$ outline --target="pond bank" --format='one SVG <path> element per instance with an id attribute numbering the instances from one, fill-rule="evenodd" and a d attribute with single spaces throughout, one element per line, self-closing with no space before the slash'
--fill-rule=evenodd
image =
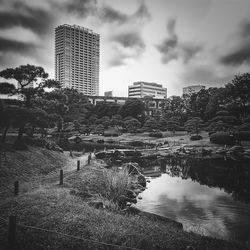
<path id="1" fill-rule="evenodd" d="M 43 249 L 47 248 L 56 249 L 83 249 L 107 249 L 111 248 L 101 243 L 104 243 L 140 249 L 186 249 L 191 246 L 195 249 L 242 249 L 240 245 L 195 234 L 186 232 L 176 227 L 171 223 L 154 218 L 150 218 L 143 215 L 133 215 L 120 209 L 114 201 L 121 195 L 121 187 L 127 188 L 127 179 L 117 171 L 105 168 L 105 162 L 91 158 L 91 163 L 87 165 L 87 157 L 73 155 L 73 158 L 66 158 L 64 153 L 52 152 L 47 150 L 39 148 L 31 146 L 29 151 L 23 152 L 15 151 L 6 153 L 6 159 L 0 171 L 8 172 L 10 177 L 13 171 L 18 175 L 23 177 L 25 181 L 25 189 L 24 183 L 20 181 L 20 194 L 14 198 L 8 191 L 1 201 L 1 217 L 7 218 L 11 214 L 17 214 L 18 223 L 31 226 L 59 232 L 83 239 L 84 241 L 60 236 L 56 234 L 33 230 L 29 230 L 18 227 L 17 236 L 17 249 Z M 0 224 L 0 249 L 7 249 L 6 235 L 7 225 Z M 30 162 L 31 156 L 33 169 L 39 163 L 39 172 L 35 179 L 35 183 L 31 182 L 32 169 Z M 63 164 L 67 174 L 64 179 L 63 185 L 59 185 L 59 171 Z M 80 170 L 76 171 L 77 160 L 81 161 Z M 48 172 L 48 164 L 52 164 L 53 173 Z M 5 183 L 3 175 L 0 175 L 1 183 Z M 46 172 L 42 171 L 46 166 Z"/>

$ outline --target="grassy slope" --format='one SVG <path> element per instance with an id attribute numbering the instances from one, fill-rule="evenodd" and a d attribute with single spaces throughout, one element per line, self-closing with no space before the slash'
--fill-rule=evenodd
<path id="1" fill-rule="evenodd" d="M 182 231 L 177 229 L 166 223 L 152 221 L 146 218 L 138 216 L 131 216 L 125 215 L 118 211 L 112 202 L 100 195 L 105 195 L 103 179 L 105 175 L 101 166 L 96 163 L 91 166 L 86 166 L 81 168 L 80 172 L 75 172 L 75 165 L 78 158 L 68 160 L 66 156 L 62 154 L 38 148 L 31 148 L 29 152 L 7 152 L 7 158 L 4 164 L 1 164 L 1 168 L 0 183 L 6 185 L 13 180 L 12 176 L 16 177 L 22 175 L 21 187 L 25 182 L 26 188 L 21 190 L 19 196 L 15 197 L 10 193 L 6 193 L 2 194 L 0 204 L 0 211 L 1 217 L 7 218 L 11 213 L 17 215 L 18 223 L 49 229 L 83 238 L 142 249 L 186 249 L 187 246 L 192 246 L 196 249 L 238 249 L 238 246 L 221 240 L 217 240 Z M 18 227 L 17 235 L 19 249 L 119 249 L 112 247 L 89 242 L 64 237 L 51 233 L 42 232 L 31 229 L 26 229 Z M 70 176 L 66 177 L 63 186 L 58 186 L 58 171 L 53 171 L 59 168 L 64 164 L 67 172 L 71 172 Z M 6 248 L 6 243 L 7 225 L 0 221 L 0 249 Z M 101 199 L 107 205 L 105 209 L 96 209 L 89 206 L 87 202 L 93 199 Z M 5 190 L 1 184 L 1 191 Z M 92 197 L 85 196 L 91 193 Z M 87 158 L 81 158 L 84 162 Z"/>

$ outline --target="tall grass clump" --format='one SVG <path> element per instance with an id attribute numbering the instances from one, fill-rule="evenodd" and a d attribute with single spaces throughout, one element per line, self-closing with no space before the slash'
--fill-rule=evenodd
<path id="1" fill-rule="evenodd" d="M 127 190 L 130 189 L 131 180 L 128 172 L 126 168 L 122 170 L 116 169 L 117 170 L 109 171 L 111 170 L 106 170 L 104 171 L 105 183 L 105 188 L 103 189 L 104 193 L 103 195 L 109 200 L 113 201 L 115 203 L 119 202 L 120 198 L 125 195 L 126 197 Z"/>

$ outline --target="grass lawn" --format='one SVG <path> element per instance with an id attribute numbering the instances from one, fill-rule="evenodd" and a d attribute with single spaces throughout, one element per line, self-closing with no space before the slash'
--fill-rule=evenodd
<path id="1" fill-rule="evenodd" d="M 1 154 L 0 179 L 0 217 L 6 219 L 11 215 L 16 215 L 18 225 L 26 225 L 62 233 L 60 235 L 49 231 L 43 231 L 33 228 L 17 227 L 17 240 L 16 249 L 124 249 L 117 246 L 124 246 L 136 249 L 186 249 L 189 245 L 196 249 L 241 249 L 237 244 L 189 233 L 177 228 L 166 222 L 151 220 L 143 216 L 126 215 L 118 208 L 115 202 L 115 194 L 120 191 L 111 188 L 122 186 L 126 187 L 126 181 L 120 177 L 117 179 L 116 175 L 103 168 L 103 164 L 93 159 L 91 165 L 86 165 L 87 155 L 69 158 L 68 153 L 59 153 L 35 147 L 30 147 L 29 151 L 19 151 L 7 152 L 5 158 Z M 8 225 L 0 219 L 0 249 L 7 249 L 7 237 Z M 20 190 L 18 197 L 13 195 L 13 184 L 14 180 L 19 180 Z M 103 201 L 105 208 L 98 209 L 91 206 L 90 201 Z M 66 174 L 63 185 L 59 185 L 59 171 L 62 168 Z M 81 160 L 81 171 L 76 171 L 76 160 Z M 110 184 L 111 181 L 116 183 Z"/>

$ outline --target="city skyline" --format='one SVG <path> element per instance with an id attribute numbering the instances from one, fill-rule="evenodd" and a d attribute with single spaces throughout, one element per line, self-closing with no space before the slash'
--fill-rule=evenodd
<path id="1" fill-rule="evenodd" d="M 0 0 L 0 69 L 19 66 L 26 63 L 42 66 L 54 79 L 54 30 L 57 26 L 65 24 L 82 26 L 93 30 L 101 35 L 100 48 L 100 95 L 103 95 L 104 91 L 113 90 L 115 96 L 128 96 L 128 86 L 137 81 L 155 82 L 162 85 L 168 89 L 168 96 L 175 95 L 181 95 L 183 86 L 201 84 L 207 87 L 217 87 L 222 86 L 232 79 L 235 74 L 249 71 L 250 57 L 250 2 L 246 0 L 192 0 L 188 1 L 180 0 L 160 0 L 156 2 L 151 0 L 129 0 L 125 2 L 120 0 L 98 0 L 94 1 L 88 0 L 47 0 L 41 1 L 21 0 Z"/>

